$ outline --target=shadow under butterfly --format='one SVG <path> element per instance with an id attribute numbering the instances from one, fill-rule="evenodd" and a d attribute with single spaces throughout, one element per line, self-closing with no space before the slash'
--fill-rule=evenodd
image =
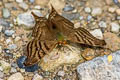
<path id="1" fill-rule="evenodd" d="M 47 19 L 43 17 L 39 17 L 32 12 L 33 17 L 34 16 L 36 23 L 34 28 L 33 29 L 32 36 L 34 37 L 33 40 L 29 41 L 26 47 L 26 50 L 24 54 L 27 58 L 25 59 L 23 63 L 25 67 L 30 67 L 38 63 L 45 55 L 50 53 L 54 48 L 61 48 L 63 46 L 68 44 L 68 46 L 70 42 L 73 43 L 75 43 L 85 45 L 96 47 L 101 47 L 107 44 L 104 42 L 106 41 L 98 39 L 95 37 L 89 32 L 85 29 L 80 27 L 76 29 L 75 27 L 74 29 L 74 24 L 65 18 L 59 15 L 55 9 L 54 9 L 52 5 L 51 8 L 52 6 L 52 10 L 50 14 L 49 15 L 48 19 Z"/>

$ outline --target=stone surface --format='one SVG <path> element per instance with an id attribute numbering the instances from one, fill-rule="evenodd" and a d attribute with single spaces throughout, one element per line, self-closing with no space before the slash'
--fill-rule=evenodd
<path id="1" fill-rule="evenodd" d="M 116 34 L 108 32 L 104 33 L 104 38 L 107 44 L 107 47 L 112 50 L 115 51 L 119 49 L 120 47 L 120 39 Z"/>
<path id="2" fill-rule="evenodd" d="M 64 71 L 60 71 L 56 74 L 59 76 L 63 76 L 62 77 L 66 74 L 65 73 Z"/>
<path id="3" fill-rule="evenodd" d="M 118 15 L 120 15 L 120 9 L 116 9 L 117 16 Z"/>
<path id="4" fill-rule="evenodd" d="M 118 23 L 112 22 L 111 25 L 111 31 L 117 33 L 120 31 L 120 27 Z"/>
<path id="5" fill-rule="evenodd" d="M 20 80 L 24 80 L 24 78 L 20 72 L 18 72 L 16 73 L 11 75 L 8 79 L 9 80 L 17 80 L 15 79 Z"/>
<path id="6" fill-rule="evenodd" d="M 90 13 L 91 12 L 91 8 L 90 7 L 86 7 L 85 9 L 84 7 L 84 11 L 87 13 Z"/>
<path id="7" fill-rule="evenodd" d="M 3 69 L 4 74 L 5 73 L 9 73 L 10 69 L 11 69 L 11 65 L 8 63 L 2 60 L 0 62 Z"/>
<path id="8" fill-rule="evenodd" d="M 109 12 L 114 13 L 116 10 L 117 9 L 113 7 L 109 7 L 108 10 Z"/>
<path id="9" fill-rule="evenodd" d="M 99 8 L 92 8 L 92 14 L 91 12 L 92 16 L 97 16 L 102 14 L 102 9 L 98 7 Z"/>
<path id="10" fill-rule="evenodd" d="M 16 2 L 21 3 L 24 1 L 22 0 L 16 0 Z"/>
<path id="11" fill-rule="evenodd" d="M 43 58 L 39 64 L 43 70 L 47 71 L 51 71 L 57 68 L 58 66 L 66 64 L 74 64 L 78 62 L 78 61 L 82 59 L 83 58 L 79 55 L 81 54 L 80 49 L 80 45 L 78 48 L 77 46 L 75 47 L 70 45 L 68 46 L 67 44 L 65 48 L 65 46 L 58 51 L 58 49 L 55 49 L 50 53 Z"/>
<path id="12" fill-rule="evenodd" d="M 103 39 L 103 35 L 101 30 L 100 29 L 96 29 L 92 31 L 90 31 L 91 34 L 99 39 Z"/>
<path id="13" fill-rule="evenodd" d="M 69 20 L 79 19 L 80 15 L 79 13 L 62 13 L 62 16 L 68 19 Z"/>
<path id="14" fill-rule="evenodd" d="M 118 51 L 116 52 L 107 56 L 108 55 L 106 55 L 102 57 L 98 57 L 90 61 L 88 61 L 79 65 L 77 68 L 78 76 L 80 80 L 118 80 L 120 79 L 120 75 L 118 74 L 120 74 L 120 70 L 119 65 L 120 61 L 119 57 L 120 59 L 120 51 Z M 108 59 L 108 56 L 112 55 L 110 56 L 112 56 L 112 58 L 111 63 Z"/>
<path id="15" fill-rule="evenodd" d="M 10 44 L 9 46 L 8 44 L 8 49 L 12 50 L 10 49 L 16 49 L 17 47 L 17 45 L 15 44 Z"/>
<path id="16" fill-rule="evenodd" d="M 5 30 L 5 32 L 4 32 L 6 36 L 10 36 L 10 37 L 16 32 L 13 30 Z"/>
<path id="17" fill-rule="evenodd" d="M 2 9 L 3 17 L 4 18 L 9 18 L 11 14 L 10 15 L 10 11 L 6 8 L 4 8 Z"/>
<path id="18" fill-rule="evenodd" d="M 29 6 L 25 3 L 23 2 L 24 3 L 20 3 L 19 5 L 22 9 L 27 10 Z"/>
<path id="19" fill-rule="evenodd" d="M 103 28 L 107 28 L 107 26 L 106 22 L 102 21 L 101 21 L 98 23 L 99 27 Z"/>
<path id="20" fill-rule="evenodd" d="M 32 80 L 43 80 L 43 77 L 41 75 L 37 74 L 34 75 Z"/>
<path id="21" fill-rule="evenodd" d="M 65 11 L 71 11 L 75 8 L 70 5 L 67 5 L 62 9 Z"/>
<path id="22" fill-rule="evenodd" d="M 30 28 L 34 26 L 35 24 L 34 18 L 31 13 L 31 11 L 29 12 L 23 13 L 18 15 L 16 20 L 17 20 L 18 25 L 22 25 L 21 24 L 25 25 L 26 28 Z M 43 16 L 42 15 L 38 10 L 33 10 L 34 13 L 39 16 Z"/>

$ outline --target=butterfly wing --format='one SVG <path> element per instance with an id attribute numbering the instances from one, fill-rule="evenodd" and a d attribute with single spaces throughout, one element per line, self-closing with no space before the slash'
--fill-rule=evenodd
<path id="1" fill-rule="evenodd" d="M 103 40 L 98 39 L 95 37 L 89 32 L 85 29 L 80 27 L 81 28 L 75 29 L 75 31 L 68 36 L 68 38 L 70 41 L 82 44 L 93 46 L 102 46 L 106 45 L 106 42 Z"/>
<path id="2" fill-rule="evenodd" d="M 51 26 L 52 26 L 48 21 L 47 19 L 43 17 L 39 17 L 32 12 L 33 17 L 34 16 L 36 23 L 34 28 L 33 29 L 32 36 L 37 39 L 40 40 L 54 40 L 55 38 L 53 32 L 51 30 Z"/>
<path id="3" fill-rule="evenodd" d="M 59 15 L 53 7 L 54 6 L 50 6 L 52 7 L 52 10 L 49 16 L 48 21 L 52 23 L 53 27 L 54 27 L 61 33 L 65 36 L 68 36 L 71 31 L 72 33 L 74 26 L 74 24 L 65 18 Z"/>
<path id="4" fill-rule="evenodd" d="M 26 49 L 25 56 L 26 54 L 27 58 L 25 62 L 24 63 L 25 66 L 30 66 L 35 64 L 39 62 L 46 54 L 50 53 L 53 49 L 54 47 L 55 49 L 56 45 L 55 41 L 42 41 L 33 39 L 32 41 L 28 42 Z"/>

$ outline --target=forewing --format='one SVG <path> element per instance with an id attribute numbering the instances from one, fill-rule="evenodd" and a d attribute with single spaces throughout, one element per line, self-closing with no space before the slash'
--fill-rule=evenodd
<path id="1" fill-rule="evenodd" d="M 52 10 L 50 14 L 48 19 L 50 23 L 51 22 L 53 25 L 54 27 L 55 25 L 56 29 L 57 29 L 66 36 L 69 35 L 70 31 L 71 33 L 74 27 L 74 24 L 67 19 L 59 15 L 53 7 L 54 6 L 50 6 L 52 7 Z"/>
<path id="2" fill-rule="evenodd" d="M 24 66 L 30 66 L 35 64 L 39 62 L 40 60 L 41 59 L 47 54 L 51 52 L 53 49 L 54 48 L 56 47 L 56 42 L 54 41 L 43 41 L 37 40 L 34 40 L 30 41 L 27 45 L 25 54 L 27 57 L 27 58 L 24 64 L 26 65 Z"/>
<path id="3" fill-rule="evenodd" d="M 69 38 L 70 41 L 82 44 L 93 46 L 102 46 L 106 45 L 106 42 L 103 40 L 98 39 L 95 37 L 89 32 L 85 29 L 80 27 L 81 28 L 75 29 L 75 31 L 74 32 L 70 34 L 68 38 Z"/>
<path id="4" fill-rule="evenodd" d="M 33 17 L 34 16 L 36 23 L 34 28 L 33 29 L 32 36 L 37 39 L 40 40 L 54 40 L 54 38 L 55 38 L 53 33 L 52 32 L 50 28 L 51 27 L 51 23 L 50 25 L 48 21 L 46 18 L 42 17 L 38 17 L 32 12 Z"/>

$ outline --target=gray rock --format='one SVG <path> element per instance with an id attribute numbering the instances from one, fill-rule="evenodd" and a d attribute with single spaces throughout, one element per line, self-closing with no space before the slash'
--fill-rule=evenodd
<path id="1" fill-rule="evenodd" d="M 21 3 L 24 1 L 22 0 L 16 0 L 16 2 Z"/>
<path id="2" fill-rule="evenodd" d="M 92 16 L 97 16 L 102 14 L 102 9 L 98 7 L 99 8 L 92 8 L 92 14 L 91 12 Z"/>
<path id="3" fill-rule="evenodd" d="M 4 8 L 2 9 L 3 17 L 4 18 L 9 18 L 11 14 L 10 15 L 10 11 L 6 8 Z"/>
<path id="4" fill-rule="evenodd" d="M 98 25 L 99 25 L 99 27 L 103 28 L 107 28 L 107 26 L 106 22 L 102 21 L 100 21 Z"/>
<path id="5" fill-rule="evenodd" d="M 16 80 L 17 77 L 17 80 L 24 80 L 24 78 L 20 72 L 18 72 L 16 73 L 11 75 L 8 79 L 9 80 Z"/>
<path id="6" fill-rule="evenodd" d="M 90 61 L 88 61 L 79 65 L 77 68 L 77 69 L 79 80 L 120 80 L 120 74 L 119 76 L 120 72 L 120 66 L 119 68 L 120 64 L 119 65 L 120 61 L 120 51 L 118 51 L 116 52 L 111 54 L 107 56 L 108 55 L 106 55 L 102 57 L 98 57 Z M 108 56 L 112 56 L 112 61 L 110 61 L 108 60 Z"/>
<path id="7" fill-rule="evenodd" d="M 13 30 L 5 30 L 4 34 L 7 36 L 11 36 L 10 37 L 16 32 Z"/>
<path id="8" fill-rule="evenodd" d="M 117 33 L 119 32 L 120 28 L 119 24 L 114 22 L 112 22 L 111 25 L 111 31 Z"/>
<path id="9" fill-rule="evenodd" d="M 69 20 L 79 19 L 80 15 L 79 13 L 62 13 L 62 16 L 68 19 Z"/>
<path id="10" fill-rule="evenodd" d="M 62 9 L 65 11 L 70 11 L 74 10 L 74 7 L 70 6 L 72 5 L 67 5 Z"/>
<path id="11" fill-rule="evenodd" d="M 29 0 L 30 3 L 34 3 L 36 1 L 34 0 Z"/>
<path id="12" fill-rule="evenodd" d="M 10 44 L 9 46 L 8 44 L 8 49 L 12 50 L 10 49 L 16 49 L 17 47 L 17 45 L 15 44 Z"/>
<path id="13" fill-rule="evenodd" d="M 28 9 L 28 5 L 25 3 L 23 2 L 18 5 L 23 9 L 26 10 Z"/>
<path id="14" fill-rule="evenodd" d="M 101 30 L 100 29 L 96 29 L 92 31 L 90 31 L 91 34 L 99 39 L 103 39 L 103 35 Z"/>
<path id="15" fill-rule="evenodd" d="M 3 78 L 4 77 L 4 73 L 0 71 L 0 78 Z"/>
<path id="16" fill-rule="evenodd" d="M 85 18 L 82 16 L 80 16 L 79 19 L 82 20 Z"/>
<path id="17" fill-rule="evenodd" d="M 43 80 L 43 77 L 41 75 L 37 74 L 34 75 L 32 80 Z"/>
<path id="18" fill-rule="evenodd" d="M 65 73 L 64 71 L 58 71 L 58 76 L 60 76 L 64 77 Z"/>
<path id="19" fill-rule="evenodd" d="M 18 72 L 17 71 L 17 69 L 12 67 L 10 71 L 12 73 Z"/>
<path id="20" fill-rule="evenodd" d="M 85 9 L 84 7 L 84 11 L 87 13 L 90 13 L 91 12 L 91 8 L 90 7 L 86 7 Z"/>
<path id="21" fill-rule="evenodd" d="M 0 25 L 7 27 L 9 27 L 10 26 L 9 22 L 5 21 L 4 19 L 0 18 Z"/>
<path id="22" fill-rule="evenodd" d="M 117 16 L 116 19 L 119 20 L 120 20 L 120 16 Z"/>
<path id="23" fill-rule="evenodd" d="M 88 14 L 87 19 L 89 22 L 92 18 L 92 16 L 90 15 L 89 16 Z"/>
<path id="24" fill-rule="evenodd" d="M 24 24 L 22 25 L 24 25 L 28 28 L 30 28 L 34 26 L 35 25 L 35 21 L 33 16 L 32 16 L 31 12 L 32 11 L 21 14 L 18 15 L 16 20 L 17 20 L 18 25 Z M 43 15 L 39 12 L 41 11 L 35 10 L 33 10 L 34 13 L 39 16 L 41 16 Z"/>

